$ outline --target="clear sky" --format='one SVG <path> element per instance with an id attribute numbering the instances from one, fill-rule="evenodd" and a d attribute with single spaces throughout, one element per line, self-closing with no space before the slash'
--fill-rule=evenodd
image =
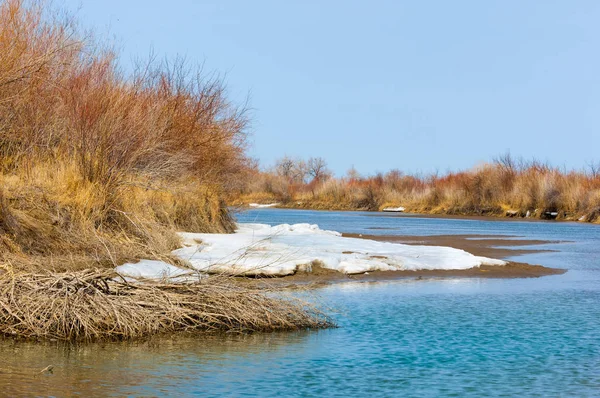
<path id="1" fill-rule="evenodd" d="M 378 1 L 320 0 L 299 1 L 223 0 L 60 0 L 55 3 L 76 11 L 82 26 L 116 39 L 124 69 L 130 68 L 134 57 L 148 57 L 151 47 L 156 55 L 171 57 L 182 54 L 192 63 L 205 63 L 206 68 L 225 73 L 231 99 L 241 101 L 250 92 L 253 120 L 251 153 L 266 167 L 282 156 L 323 156 L 338 175 L 352 166 L 365 174 L 397 168 L 414 173 L 466 169 L 510 150 L 513 155 L 542 159 L 566 168 L 581 168 L 591 160 L 600 160 L 600 0 L 566 0 Z"/>

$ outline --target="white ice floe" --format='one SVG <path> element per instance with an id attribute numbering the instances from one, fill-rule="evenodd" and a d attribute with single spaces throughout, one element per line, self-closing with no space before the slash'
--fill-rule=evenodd
<path id="1" fill-rule="evenodd" d="M 255 203 L 251 203 L 247 206 L 254 208 L 268 208 L 277 206 L 279 203 L 261 204 Z"/>
<path id="2" fill-rule="evenodd" d="M 354 238 L 342 237 L 340 233 L 321 229 L 316 225 L 303 224 L 270 226 L 262 224 L 239 224 L 235 234 L 211 234 L 181 233 L 184 246 L 172 253 L 187 262 L 199 272 L 254 276 L 259 275 L 282 276 L 295 274 L 298 270 L 310 271 L 315 262 L 323 267 L 348 274 L 355 274 L 373 271 L 456 269 L 467 269 L 484 265 L 506 265 L 504 261 L 475 256 L 462 250 L 447 247 L 415 246 Z M 147 271 L 148 260 L 133 264 L 127 264 L 117 268 L 118 272 L 128 275 L 148 277 L 163 273 L 153 261 Z M 171 268 L 164 268 L 171 274 L 178 274 Z"/>
<path id="3" fill-rule="evenodd" d="M 405 210 L 405 208 L 403 207 L 385 207 L 387 208 L 383 208 L 382 211 L 387 212 L 404 212 Z"/>

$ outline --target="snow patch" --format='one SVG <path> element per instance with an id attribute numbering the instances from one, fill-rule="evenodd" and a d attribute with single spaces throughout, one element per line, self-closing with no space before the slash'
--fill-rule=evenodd
<path id="1" fill-rule="evenodd" d="M 238 224 L 238 228 L 234 234 L 216 234 L 180 233 L 185 247 L 175 250 L 173 254 L 188 262 L 195 269 L 203 273 L 222 273 L 230 275 L 264 276 L 280 276 L 291 275 L 300 270 L 311 271 L 312 262 L 319 262 L 322 267 L 348 274 L 356 274 L 375 271 L 420 270 L 454 270 L 467 269 L 484 265 L 506 265 L 504 261 L 475 256 L 462 250 L 447 247 L 417 246 L 344 237 L 338 232 L 319 229 L 318 225 L 302 224 L 269 226 L 264 224 Z M 151 262 L 148 271 L 149 260 L 134 264 L 127 264 L 116 269 L 122 273 L 147 277 L 152 274 L 161 275 L 166 273 L 177 275 L 179 269 L 171 265 L 159 266 L 160 262 Z"/>
<path id="2" fill-rule="evenodd" d="M 116 272 L 130 280 L 138 280 L 143 279 L 170 282 L 183 282 L 196 281 L 206 276 L 194 271 L 178 267 L 162 261 L 152 260 L 141 260 L 136 263 L 126 263 L 117 267 Z"/>
<path id="3" fill-rule="evenodd" d="M 404 212 L 405 210 L 405 208 L 403 207 L 387 207 L 382 209 L 383 212 Z"/>
<path id="4" fill-rule="evenodd" d="M 254 208 L 268 208 L 277 206 L 279 203 L 261 204 L 255 203 L 251 203 L 247 206 Z"/>

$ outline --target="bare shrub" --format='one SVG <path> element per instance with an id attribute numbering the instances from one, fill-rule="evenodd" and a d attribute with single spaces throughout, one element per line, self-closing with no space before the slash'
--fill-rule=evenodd
<path id="1" fill-rule="evenodd" d="M 545 212 L 557 212 L 564 218 L 594 220 L 586 215 L 596 214 L 594 209 L 599 205 L 597 199 L 600 194 L 600 180 L 593 165 L 588 171 L 574 171 L 561 170 L 536 160 L 515 159 L 508 153 L 497 158 L 490 164 L 484 164 L 471 170 L 428 175 L 408 175 L 398 170 L 393 170 L 383 175 L 379 174 L 364 178 L 353 167 L 344 178 L 331 178 L 321 186 L 315 186 L 312 182 L 295 187 L 295 191 L 289 201 L 303 207 L 322 209 L 350 209 L 377 210 L 382 207 L 405 207 L 408 211 L 456 214 L 514 215 L 543 217 Z"/>
<path id="2" fill-rule="evenodd" d="M 0 207 L 0 233 L 2 245 L 11 249 L 0 253 L 0 259 L 28 267 L 45 265 L 62 269 L 109 265 L 138 256 L 166 256 L 176 240 L 175 229 L 184 229 L 202 232 L 224 232 L 233 230 L 233 223 L 226 210 L 224 198 L 238 183 L 250 164 L 246 156 L 248 116 L 245 106 L 236 106 L 228 101 L 222 78 L 186 67 L 184 62 L 147 62 L 129 80 L 122 77 L 112 51 L 81 35 L 68 18 L 59 18 L 45 2 L 7 0 L 0 3 L 0 178 L 3 198 Z M 44 262 L 44 256 L 53 260 Z"/>

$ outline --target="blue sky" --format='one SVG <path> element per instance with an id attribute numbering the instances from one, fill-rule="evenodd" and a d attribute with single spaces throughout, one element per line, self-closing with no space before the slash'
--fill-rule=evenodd
<path id="1" fill-rule="evenodd" d="M 509 150 L 514 155 L 538 159 L 569 168 L 583 168 L 586 163 L 600 158 L 600 2 L 596 1 L 350 1 L 241 1 L 63 0 L 56 3 L 76 12 L 83 27 L 116 41 L 124 69 L 130 68 L 134 59 L 147 57 L 150 52 L 170 58 L 183 54 L 190 63 L 205 63 L 205 68 L 225 73 L 231 99 L 241 102 L 250 92 L 253 122 L 251 154 L 267 166 L 280 156 L 323 156 L 338 175 L 352 166 L 366 174 L 397 168 L 410 172 L 443 172 L 471 167 Z"/>

